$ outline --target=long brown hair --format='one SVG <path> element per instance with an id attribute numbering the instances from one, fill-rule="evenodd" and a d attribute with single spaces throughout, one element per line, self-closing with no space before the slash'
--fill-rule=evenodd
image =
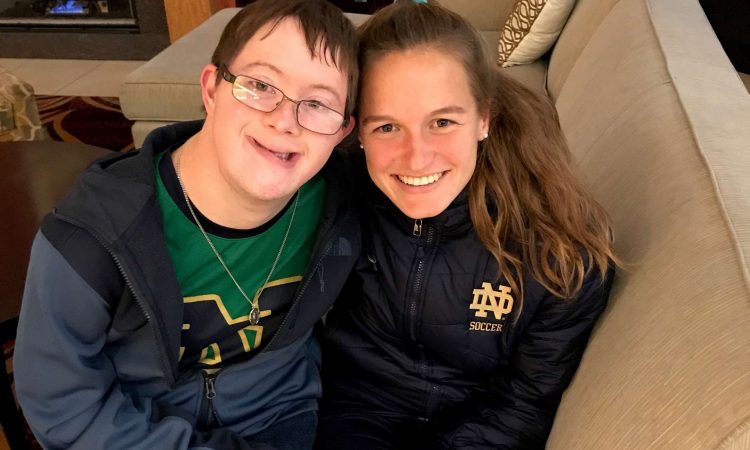
<path id="1" fill-rule="evenodd" d="M 369 67 L 386 54 L 420 47 L 433 49 L 454 58 L 463 65 L 473 95 L 479 108 L 490 112 L 489 138 L 478 144 L 477 165 L 468 186 L 469 207 L 472 222 L 480 240 L 497 261 L 501 274 L 516 288 L 523 289 L 523 274 L 527 272 L 550 292 L 564 299 L 574 298 L 580 290 L 589 270 L 598 270 L 603 278 L 610 264 L 619 262 L 612 249 L 608 216 L 601 206 L 585 191 L 574 175 L 570 153 L 560 127 L 556 111 L 549 99 L 535 93 L 500 73 L 491 60 L 477 31 L 461 16 L 433 2 L 418 4 L 411 1 L 400 1 L 381 10 L 360 28 L 360 69 L 362 79 L 367 77 Z"/>

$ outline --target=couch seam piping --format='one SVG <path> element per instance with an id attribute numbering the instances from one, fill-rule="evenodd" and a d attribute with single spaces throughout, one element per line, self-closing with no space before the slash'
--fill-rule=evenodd
<path id="1" fill-rule="evenodd" d="M 663 59 L 666 71 L 674 88 L 675 93 L 681 109 L 685 118 L 690 125 L 690 133 L 703 163 L 708 172 L 714 192 L 720 206 L 722 216 L 730 234 L 740 265 L 745 286 L 746 292 L 750 292 L 750 272 L 748 271 L 747 260 L 736 231 L 736 227 L 732 219 L 729 215 L 728 209 L 716 174 L 711 164 L 695 131 L 695 124 L 685 105 L 681 90 L 675 82 L 669 60 L 663 46 L 661 37 L 657 30 L 653 17 L 652 0 L 644 0 L 652 30 Z"/>

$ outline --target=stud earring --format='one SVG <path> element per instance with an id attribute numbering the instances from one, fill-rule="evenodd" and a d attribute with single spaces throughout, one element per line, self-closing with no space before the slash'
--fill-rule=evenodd
<path id="1" fill-rule="evenodd" d="M 482 140 L 486 140 L 489 136 L 489 134 L 487 133 L 485 133 Z"/>
<path id="2" fill-rule="evenodd" d="M 364 147 L 362 143 L 360 143 L 359 146 L 360 149 L 364 149 Z"/>

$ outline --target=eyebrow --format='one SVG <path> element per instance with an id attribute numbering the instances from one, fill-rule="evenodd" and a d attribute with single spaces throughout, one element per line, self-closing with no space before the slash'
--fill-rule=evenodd
<path id="1" fill-rule="evenodd" d="M 279 68 L 272 64 L 264 62 L 252 62 L 240 67 L 240 74 L 242 74 L 242 71 L 250 69 L 259 66 L 268 68 L 277 74 L 282 76 L 283 72 Z M 318 84 L 313 84 L 307 87 L 314 89 L 319 89 L 327 91 L 333 95 L 337 101 L 342 102 L 342 99 L 339 93 L 332 87 L 328 85 L 324 84 L 316 83 Z"/>
<path id="2" fill-rule="evenodd" d="M 449 106 L 437 109 L 429 113 L 431 116 L 443 114 L 461 114 L 466 113 L 466 110 L 462 107 L 455 105 Z M 387 115 L 372 115 L 362 118 L 362 126 L 372 122 L 379 122 L 383 121 L 387 122 L 394 121 L 394 117 Z"/>
<path id="3" fill-rule="evenodd" d="M 333 95 L 337 101 L 343 103 L 342 99 L 339 93 L 332 87 L 328 85 L 322 84 L 314 84 L 310 86 L 310 87 L 314 89 L 319 89 L 327 91 Z"/>
<path id="4" fill-rule="evenodd" d="M 242 66 L 238 69 L 241 71 L 249 69 L 258 66 L 260 66 L 268 68 L 275 72 L 275 73 L 280 74 L 282 73 L 280 69 L 274 65 L 269 63 L 261 62 L 253 62 Z"/>

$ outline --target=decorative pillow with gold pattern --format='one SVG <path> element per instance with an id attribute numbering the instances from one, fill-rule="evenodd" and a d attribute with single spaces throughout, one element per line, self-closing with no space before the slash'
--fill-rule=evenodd
<path id="1" fill-rule="evenodd" d="M 503 67 L 530 63 L 536 60 L 552 47 L 560 33 L 574 5 L 575 0 L 517 0 L 514 5 L 504 25 L 500 38 L 498 50 L 498 63 Z"/>

